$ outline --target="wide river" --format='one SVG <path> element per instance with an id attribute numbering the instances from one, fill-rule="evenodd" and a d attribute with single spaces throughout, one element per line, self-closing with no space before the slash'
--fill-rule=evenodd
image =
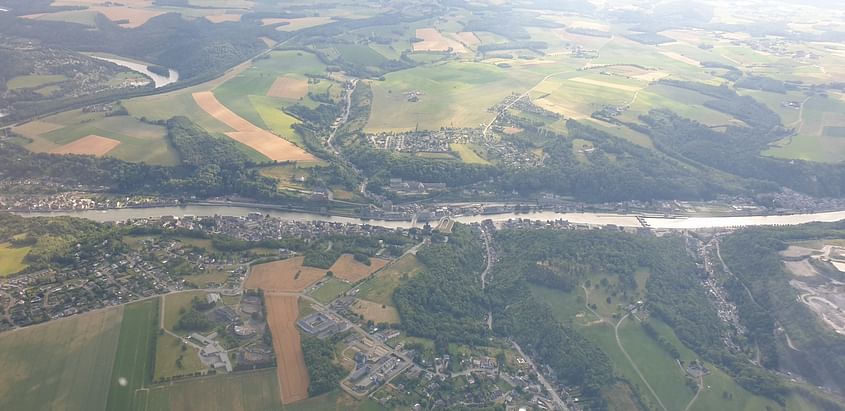
<path id="1" fill-rule="evenodd" d="M 144 74 L 152 79 L 156 88 L 163 87 L 176 82 L 179 78 L 179 73 L 175 70 L 169 68 L 169 76 L 167 77 L 149 71 L 146 64 L 108 57 L 94 56 L 90 56 L 90 57 L 110 62 L 137 72 Z"/>
<path id="2" fill-rule="evenodd" d="M 283 211 L 271 209 L 221 205 L 191 205 L 184 207 L 163 207 L 55 212 L 39 212 L 17 213 L 23 216 L 47 216 L 68 215 L 103 222 L 142 218 L 156 218 L 164 216 L 212 216 L 216 215 L 245 216 L 253 212 L 267 214 L 285 220 L 337 222 L 344 223 L 362 223 L 391 228 L 407 228 L 423 225 L 406 221 L 363 220 L 355 218 Z M 674 218 L 656 217 L 644 217 L 649 227 L 663 229 L 691 229 L 735 227 L 769 225 L 792 225 L 813 222 L 832 222 L 845 219 L 845 211 L 819 213 L 764 216 L 713 217 L 678 217 Z M 519 214 L 512 213 L 489 215 L 459 216 L 452 219 L 458 222 L 467 223 L 479 222 L 488 219 L 498 222 L 521 218 L 541 221 L 566 220 L 572 223 L 598 225 L 612 224 L 623 227 L 641 227 L 637 214 L 535 212 L 537 213 Z"/>

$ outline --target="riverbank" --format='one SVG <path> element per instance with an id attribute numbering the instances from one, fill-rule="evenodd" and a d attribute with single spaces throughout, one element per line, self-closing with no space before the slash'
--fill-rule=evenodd
<path id="1" fill-rule="evenodd" d="M 179 73 L 175 70 L 168 68 L 169 74 L 167 77 L 151 72 L 148 68 L 151 64 L 138 61 L 129 60 L 121 57 L 103 54 L 91 54 L 89 57 L 109 62 L 143 74 L 152 80 L 156 89 L 175 83 L 179 80 Z"/>
<path id="2" fill-rule="evenodd" d="M 548 221 L 565 220 L 573 224 L 585 224 L 598 226 L 613 225 L 632 228 L 643 227 L 674 230 L 715 228 L 735 228 L 751 226 L 780 225 L 794 225 L 815 222 L 833 222 L 845 219 L 845 211 L 803 214 L 720 217 L 673 217 L 645 216 L 639 214 L 577 212 L 560 213 L 544 211 L 544 212 L 456 216 L 450 218 L 454 221 L 467 224 L 476 223 L 489 219 L 495 222 L 501 222 L 513 219 L 526 219 L 538 221 Z M 165 216 L 212 216 L 217 215 L 246 216 L 252 213 L 266 214 L 285 220 L 333 222 L 337 223 L 366 224 L 389 228 L 404 228 L 421 227 L 426 222 L 408 221 L 392 221 L 341 216 L 282 210 L 277 208 L 210 204 L 192 204 L 183 207 L 175 206 L 73 211 L 39 212 L 16 212 L 15 214 L 28 217 L 47 216 L 72 216 L 100 222 L 110 222 L 144 218 L 159 218 Z"/>

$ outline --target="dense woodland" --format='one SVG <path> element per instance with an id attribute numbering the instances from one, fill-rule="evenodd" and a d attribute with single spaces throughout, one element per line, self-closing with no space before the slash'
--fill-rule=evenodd
<path id="1" fill-rule="evenodd" d="M 725 238 L 721 250 L 724 260 L 737 278 L 725 285 L 737 304 L 744 323 L 749 329 L 750 337 L 760 348 L 767 367 L 791 369 L 798 372 L 814 384 L 841 387 L 845 386 L 845 339 L 820 323 L 816 315 L 796 299 L 798 292 L 789 285 L 790 276 L 785 270 L 779 252 L 788 246 L 787 241 L 845 237 L 845 223 L 815 224 L 783 229 L 765 228 L 746 229 Z M 800 351 L 784 349 L 785 339 L 775 330 L 782 326 Z"/>
<path id="2" fill-rule="evenodd" d="M 337 389 L 339 381 L 347 375 L 347 371 L 341 366 L 337 362 L 334 355 L 335 349 L 334 345 L 341 340 L 336 337 L 324 340 L 316 337 L 306 335 L 301 338 L 302 349 L 309 376 L 308 392 L 309 396 L 316 396 Z"/>
<path id="3" fill-rule="evenodd" d="M 403 326 L 409 335 L 429 338 L 435 340 L 436 346 L 444 352 L 448 342 L 464 343 L 478 345 L 486 341 L 487 331 L 482 322 L 485 311 L 485 299 L 481 291 L 480 274 L 483 269 L 484 253 L 480 240 L 475 232 L 467 226 L 456 225 L 447 243 L 434 244 L 419 251 L 416 256 L 427 269 L 402 284 L 395 292 L 393 300 L 401 316 Z"/>

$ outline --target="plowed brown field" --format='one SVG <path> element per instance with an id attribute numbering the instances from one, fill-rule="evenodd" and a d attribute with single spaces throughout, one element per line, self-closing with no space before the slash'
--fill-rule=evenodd
<path id="1" fill-rule="evenodd" d="M 303 400 L 308 398 L 308 392 L 309 378 L 301 346 L 300 335 L 295 323 L 298 317 L 298 296 L 284 296 L 268 294 L 264 297 L 267 307 L 268 323 L 272 334 L 273 346 L 277 359 L 277 370 L 281 399 L 283 404 L 288 404 Z"/>
<path id="2" fill-rule="evenodd" d="M 325 276 L 326 270 L 310 267 L 303 266 L 304 257 L 294 257 L 289 259 L 262 264 L 254 266 L 246 282 L 245 287 L 251 289 L 260 288 L 269 292 L 275 291 L 292 292 L 298 292 L 303 290 Z"/>
<path id="3" fill-rule="evenodd" d="M 89 135 L 54 149 L 52 152 L 58 154 L 72 154 L 89 155 L 102 156 L 120 145 L 120 141 L 95 135 Z"/>
<path id="4" fill-rule="evenodd" d="M 211 116 L 237 131 L 226 133 L 227 136 L 255 150 L 274 161 L 302 161 L 315 160 L 314 156 L 290 142 L 284 139 L 256 126 L 230 110 L 217 100 L 213 93 L 209 91 L 193 93 L 193 98 L 198 105 Z"/>
<path id="5" fill-rule="evenodd" d="M 335 277 L 354 283 L 372 274 L 385 266 L 389 261 L 384 259 L 372 258 L 369 266 L 355 260 L 353 254 L 342 254 L 329 270 L 333 272 Z"/>

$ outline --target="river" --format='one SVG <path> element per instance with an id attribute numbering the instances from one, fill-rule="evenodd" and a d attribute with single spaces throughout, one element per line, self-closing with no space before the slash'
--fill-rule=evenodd
<path id="1" fill-rule="evenodd" d="M 319 221 L 359 224 L 363 223 L 390 228 L 409 228 L 422 225 L 422 223 L 413 224 L 409 221 L 364 220 L 357 218 L 324 215 L 309 213 L 291 212 L 260 208 L 220 205 L 191 205 L 184 207 L 162 207 L 54 212 L 26 212 L 17 214 L 24 216 L 49 216 L 68 215 L 103 222 L 142 218 L 156 218 L 164 216 L 208 216 L 219 215 L 244 216 L 254 212 L 270 215 L 284 220 Z M 660 229 L 692 229 L 737 227 L 767 225 L 793 225 L 814 222 L 832 222 L 845 219 L 845 211 L 819 213 L 764 216 L 713 217 L 645 217 L 644 219 L 650 227 Z M 642 227 L 637 214 L 536 212 L 527 214 L 510 213 L 491 215 L 459 216 L 452 219 L 458 222 L 465 223 L 479 222 L 488 219 L 498 222 L 519 218 L 543 221 L 564 220 L 577 224 L 604 225 L 612 224 L 622 227 Z"/>
<path id="2" fill-rule="evenodd" d="M 106 61 L 128 68 L 131 70 L 144 74 L 152 79 L 156 88 L 163 87 L 176 82 L 179 78 L 179 73 L 175 70 L 169 68 L 169 76 L 167 77 L 149 71 L 146 64 L 108 57 L 94 56 L 93 55 L 89 57 Z"/>

